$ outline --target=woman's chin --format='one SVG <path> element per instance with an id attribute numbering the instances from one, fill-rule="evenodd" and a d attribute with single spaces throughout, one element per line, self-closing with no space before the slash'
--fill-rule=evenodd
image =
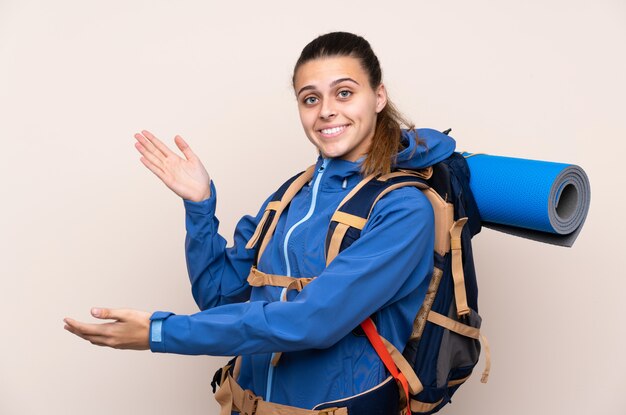
<path id="1" fill-rule="evenodd" d="M 318 149 L 324 158 L 341 158 L 346 155 L 347 151 L 346 149 L 334 147 L 335 146 L 323 146 Z"/>
<path id="2" fill-rule="evenodd" d="M 339 152 L 329 152 L 321 151 L 322 157 L 325 158 L 335 159 L 343 157 L 345 153 Z"/>

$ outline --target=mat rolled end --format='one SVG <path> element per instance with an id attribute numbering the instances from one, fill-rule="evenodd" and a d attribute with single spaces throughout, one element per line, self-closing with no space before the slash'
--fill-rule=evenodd
<path id="1" fill-rule="evenodd" d="M 589 210 L 591 193 L 589 180 L 584 170 L 577 165 L 488 155 L 479 153 L 463 153 L 467 160 L 471 175 L 470 186 L 475 197 L 484 227 L 528 239 L 560 246 L 571 247 L 580 233 Z"/>

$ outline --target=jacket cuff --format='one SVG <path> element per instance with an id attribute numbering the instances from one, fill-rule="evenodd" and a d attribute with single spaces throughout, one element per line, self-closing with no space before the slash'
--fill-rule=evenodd
<path id="1" fill-rule="evenodd" d="M 157 311 L 152 314 L 150 318 L 151 322 L 150 324 L 149 339 L 149 347 L 152 352 L 158 352 L 165 353 L 166 351 L 165 343 L 163 333 L 163 323 L 169 316 L 175 314 L 170 312 Z"/>
<path id="2" fill-rule="evenodd" d="M 213 215 L 215 211 L 216 201 L 216 190 L 212 179 L 210 182 L 210 194 L 209 198 L 199 202 L 195 202 L 187 199 L 183 199 L 184 206 L 186 211 L 192 213 L 205 214 L 209 215 Z"/>

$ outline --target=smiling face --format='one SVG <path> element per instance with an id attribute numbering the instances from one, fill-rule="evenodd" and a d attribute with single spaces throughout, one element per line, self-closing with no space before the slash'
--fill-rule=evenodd
<path id="1" fill-rule="evenodd" d="M 368 152 L 375 130 L 377 114 L 385 107 L 387 100 L 386 91 L 382 83 L 374 89 L 370 86 L 367 73 L 362 67 L 358 59 L 346 56 L 337 56 L 314 59 L 300 65 L 295 74 L 294 83 L 301 122 L 307 136 L 325 158 L 339 158 L 351 161 L 355 161 Z"/>

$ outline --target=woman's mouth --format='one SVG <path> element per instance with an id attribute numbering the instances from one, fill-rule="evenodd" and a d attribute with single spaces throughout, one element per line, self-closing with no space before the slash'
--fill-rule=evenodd
<path id="1" fill-rule="evenodd" d="M 337 136 L 344 132 L 348 125 L 343 125 L 341 126 L 337 126 L 323 129 L 319 130 L 320 133 L 323 137 L 328 138 L 336 137 Z"/>

